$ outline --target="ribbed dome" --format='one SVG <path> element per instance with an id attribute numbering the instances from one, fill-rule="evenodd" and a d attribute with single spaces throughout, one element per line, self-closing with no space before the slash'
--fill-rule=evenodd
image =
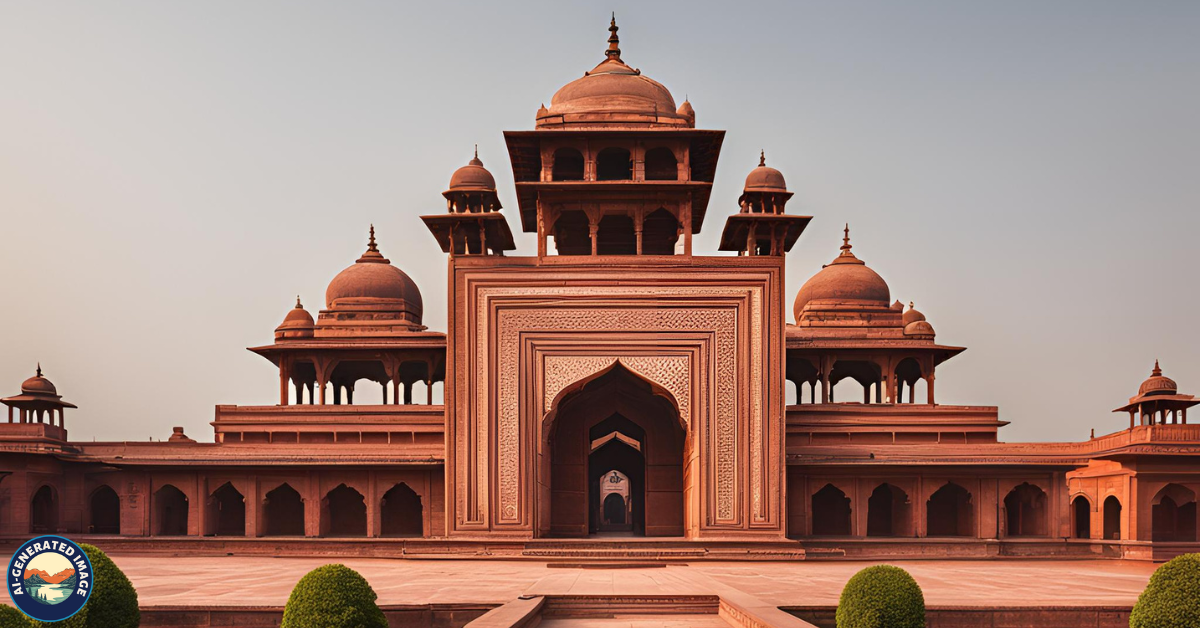
<path id="1" fill-rule="evenodd" d="M 422 299 L 418 288 L 410 277 L 383 257 L 377 248 L 372 227 L 368 249 L 355 263 L 338 274 L 330 283 L 326 292 L 326 308 L 336 310 L 339 306 L 370 305 L 387 305 L 410 315 L 415 322 L 420 323 L 423 309 Z"/>
<path id="2" fill-rule="evenodd" d="M 297 337 L 310 337 L 314 336 L 315 323 L 314 319 L 303 307 L 298 296 L 295 307 L 289 311 L 282 323 L 275 330 L 277 339 Z"/>
<path id="3" fill-rule="evenodd" d="M 1157 360 L 1151 376 L 1142 383 L 1139 388 L 1139 395 L 1172 395 L 1177 393 L 1178 389 L 1176 382 L 1169 378 L 1162 375 L 1162 371 Z"/>
<path id="4" fill-rule="evenodd" d="M 692 127 L 695 115 L 689 103 L 686 109 L 678 109 L 670 92 L 660 83 L 642 75 L 640 71 L 625 64 L 620 57 L 615 16 L 610 26 L 609 46 L 605 53 L 606 59 L 582 77 L 571 82 L 559 89 L 552 98 L 549 109 L 542 107 L 537 114 L 538 126 L 579 123 L 589 126 L 646 124 Z"/>
<path id="5" fill-rule="evenodd" d="M 787 192 L 785 179 L 780 171 L 765 164 L 765 153 L 760 153 L 760 164 L 747 176 L 744 187 L 744 192 Z"/>
<path id="6" fill-rule="evenodd" d="M 476 150 L 475 157 L 466 165 L 456 170 L 452 175 L 449 186 L 448 192 L 485 191 L 495 192 L 496 184 L 493 176 L 483 165 Z"/>
<path id="7" fill-rule="evenodd" d="M 890 291 L 885 281 L 874 271 L 868 267 L 852 253 L 847 228 L 847 232 L 840 255 L 806 282 L 800 290 L 794 303 L 794 314 L 798 322 L 805 307 L 814 302 L 844 303 L 885 308 L 889 307 Z"/>
<path id="8" fill-rule="evenodd" d="M 37 368 L 36 375 L 24 381 L 21 386 L 21 391 L 23 394 L 44 395 L 50 395 L 57 396 L 56 386 L 46 378 L 42 376 L 42 372 L 39 364 Z"/>

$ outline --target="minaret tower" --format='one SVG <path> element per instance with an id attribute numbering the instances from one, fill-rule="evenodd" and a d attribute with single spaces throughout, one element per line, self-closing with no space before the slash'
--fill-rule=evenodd
<path id="1" fill-rule="evenodd" d="M 453 256 L 458 255 L 504 255 L 505 251 L 515 249 L 513 238 L 505 217 L 500 213 L 502 207 L 497 194 L 495 180 L 479 158 L 477 144 L 475 154 L 468 164 L 460 168 L 452 175 L 449 187 L 443 194 L 447 203 L 447 214 L 421 216 L 423 220 L 437 240 L 443 251 Z"/>

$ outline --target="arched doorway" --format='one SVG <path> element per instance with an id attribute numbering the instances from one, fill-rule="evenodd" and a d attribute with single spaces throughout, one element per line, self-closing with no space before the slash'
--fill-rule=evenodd
<path id="1" fill-rule="evenodd" d="M 207 526 L 209 535 L 228 536 L 245 536 L 246 509 L 244 497 L 231 483 L 226 482 L 213 492 L 208 501 Z"/>
<path id="2" fill-rule="evenodd" d="M 1047 496 L 1041 488 L 1027 483 L 1022 483 L 1010 491 L 1004 500 L 1007 528 L 1007 536 L 1045 536 L 1047 532 Z"/>
<path id="3" fill-rule="evenodd" d="M 1091 539 L 1091 507 L 1089 502 L 1086 497 L 1082 495 L 1077 495 L 1072 502 L 1073 524 L 1074 538 L 1081 539 Z"/>
<path id="4" fill-rule="evenodd" d="M 1152 502 L 1152 540 L 1167 542 L 1191 542 L 1196 540 L 1196 509 L 1195 494 L 1190 490 L 1178 484 L 1168 484 L 1157 494 Z"/>
<path id="5" fill-rule="evenodd" d="M 52 533 L 58 531 L 58 506 L 57 497 L 53 488 L 48 485 L 43 485 L 35 493 L 31 501 L 30 533 Z"/>
<path id="6" fill-rule="evenodd" d="M 264 524 L 264 534 L 268 536 L 303 536 L 305 521 L 304 503 L 299 493 L 288 484 L 285 483 L 266 493 L 263 506 Z"/>
<path id="7" fill-rule="evenodd" d="M 420 497 L 406 483 L 398 483 L 383 495 L 381 504 L 382 530 L 382 536 L 401 537 L 423 537 L 423 511 Z"/>
<path id="8" fill-rule="evenodd" d="M 103 485 L 94 490 L 89 500 L 89 510 L 90 522 L 89 531 L 94 534 L 120 534 L 120 501 L 116 492 L 110 486 Z"/>
<path id="9" fill-rule="evenodd" d="M 344 484 L 340 484 L 326 495 L 322 502 L 321 515 L 321 528 L 322 536 L 366 536 L 367 532 L 366 523 L 366 507 L 363 495 L 356 490 Z"/>
<path id="10" fill-rule="evenodd" d="M 539 508 L 539 534 L 543 536 L 579 536 L 619 532 L 650 536 L 680 536 L 684 535 L 683 472 L 685 436 L 674 399 L 665 391 L 638 376 L 618 362 L 602 372 L 564 391 L 542 425 L 548 455 L 542 455 L 542 490 Z M 628 530 L 602 525 L 605 520 L 601 482 L 615 471 L 628 482 L 625 506 Z"/>
<path id="11" fill-rule="evenodd" d="M 632 483 L 627 475 L 614 469 L 608 472 L 603 472 L 598 479 L 598 488 L 596 492 L 600 502 L 600 506 L 596 513 L 599 520 L 595 522 L 597 530 L 602 533 L 609 532 L 632 532 L 634 528 L 633 521 L 632 504 L 630 500 Z"/>
<path id="12" fill-rule="evenodd" d="M 867 536 L 912 536 L 911 518 L 911 505 L 907 495 L 901 488 L 885 483 L 878 486 L 873 492 L 868 501 L 868 513 Z"/>
<path id="13" fill-rule="evenodd" d="M 851 510 L 850 499 L 839 489 L 831 484 L 827 484 L 813 495 L 811 499 L 812 523 L 812 535 L 817 536 L 851 536 Z"/>
<path id="14" fill-rule="evenodd" d="M 1118 498 L 1113 495 L 1109 495 L 1104 502 L 1104 519 L 1103 538 L 1106 540 L 1121 540 L 1121 516 L 1122 506 Z"/>
<path id="15" fill-rule="evenodd" d="M 970 493 L 964 488 L 952 482 L 944 485 L 931 495 L 927 503 L 927 536 L 972 536 L 974 528 L 974 516 Z"/>
<path id="16" fill-rule="evenodd" d="M 163 536 L 183 536 L 188 534 L 188 512 L 189 508 L 188 499 L 184 493 L 172 485 L 167 484 L 159 488 L 154 497 L 155 534 Z"/>

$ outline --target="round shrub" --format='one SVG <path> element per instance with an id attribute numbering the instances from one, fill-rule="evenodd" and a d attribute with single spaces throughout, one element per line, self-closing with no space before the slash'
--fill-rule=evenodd
<path id="1" fill-rule="evenodd" d="M 34 624 L 28 618 L 25 614 L 13 607 L 2 604 L 0 604 L 0 628 L 33 628 Z"/>
<path id="2" fill-rule="evenodd" d="M 285 607 L 281 628 L 388 628 L 387 621 L 376 603 L 377 596 L 367 581 L 357 572 L 341 564 L 330 564 L 312 570 L 299 581 L 293 590 Z"/>
<path id="3" fill-rule="evenodd" d="M 137 628 L 140 624 L 140 613 L 137 593 L 129 579 L 103 551 L 91 544 L 80 544 L 92 566 L 92 592 L 86 604 L 78 613 L 65 621 L 39 624 L 47 628 Z"/>
<path id="4" fill-rule="evenodd" d="M 1139 597 L 1130 617 L 1130 628 L 1192 628 L 1200 625 L 1200 554 L 1183 554 L 1160 566 L 1152 575 L 1147 586 Z"/>
<path id="5" fill-rule="evenodd" d="M 848 581 L 841 595 L 836 613 L 836 628 L 925 628 L 925 607 L 923 595 L 919 586 L 909 573 L 898 567 L 887 565 L 878 565 L 862 569 Z"/>

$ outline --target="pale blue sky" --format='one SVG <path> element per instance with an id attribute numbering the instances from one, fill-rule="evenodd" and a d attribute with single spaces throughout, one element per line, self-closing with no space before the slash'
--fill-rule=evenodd
<path id="1" fill-rule="evenodd" d="M 788 295 L 836 254 L 843 222 L 850 222 L 856 252 L 889 282 L 894 298 L 917 301 L 944 342 L 970 348 L 938 371 L 939 402 L 999 405 L 1006 440 L 1075 440 L 1121 428 L 1127 420 L 1108 412 L 1134 393 L 1157 356 L 1185 392 L 1200 394 L 1196 237 L 1200 229 L 1200 3 L 1192 2 L 550 2 L 406 5 L 388 2 L 76 2 L 0 0 L 0 394 L 13 394 L 39 360 L 67 398 L 82 407 L 66 417 L 74 440 L 166 438 L 174 424 L 207 441 L 215 404 L 275 403 L 279 386 L 273 366 L 243 348 L 267 343 L 298 292 L 315 313 L 329 280 L 362 252 L 368 222 L 375 222 L 382 251 L 421 285 L 429 327 L 445 330 L 445 258 L 417 216 L 439 209 L 450 173 L 469 159 L 473 143 L 498 180 L 512 227 L 519 229 L 502 131 L 530 129 L 539 103 L 601 60 L 609 12 L 616 9 L 625 60 L 694 104 L 700 127 L 727 130 L 716 186 L 696 253 L 715 253 L 721 228 L 761 147 L 796 192 L 790 209 L 816 216 L 788 259 Z M 535 253 L 533 238 L 519 234 L 519 254 Z"/>

